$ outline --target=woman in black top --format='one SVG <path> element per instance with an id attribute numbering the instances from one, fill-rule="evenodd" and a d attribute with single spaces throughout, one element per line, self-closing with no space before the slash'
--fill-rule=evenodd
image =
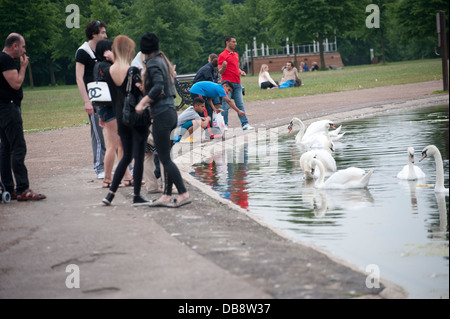
<path id="1" fill-rule="evenodd" d="M 130 68 L 130 64 L 135 54 L 135 42 L 126 36 L 117 36 L 113 43 L 114 64 L 106 71 L 105 78 L 109 86 L 113 105 L 113 109 L 116 116 L 119 136 L 121 140 L 124 153 L 122 158 L 117 166 L 109 193 L 103 200 L 104 205 L 110 205 L 118 188 L 128 166 L 134 157 L 134 168 L 133 172 L 134 186 L 134 191 L 133 206 L 149 205 L 149 202 L 140 196 L 140 192 L 142 183 L 143 167 L 145 152 L 146 141 L 149 133 L 148 126 L 130 127 L 123 124 L 122 120 L 124 99 L 126 94 L 126 89 L 128 78 L 128 72 Z M 133 94 L 139 95 L 139 89 L 133 84 Z M 139 75 L 139 70 L 133 66 L 134 73 Z"/>
<path id="2" fill-rule="evenodd" d="M 105 175 L 102 188 L 110 188 L 112 183 L 112 172 L 116 156 L 117 153 L 119 159 L 123 158 L 123 150 L 118 132 L 116 117 L 113 107 L 112 102 L 93 102 L 94 109 L 98 112 L 101 127 L 103 127 L 103 134 L 105 138 L 106 148 L 104 160 Z M 96 46 L 96 52 L 98 61 L 94 67 L 94 80 L 105 81 L 105 75 L 107 71 L 113 63 L 112 45 L 112 41 L 106 39 L 98 42 Z M 124 184 L 119 185 L 122 187 L 125 186 L 132 186 L 133 182 L 132 176 L 128 168 L 124 176 Z"/>
<path id="3" fill-rule="evenodd" d="M 175 93 L 173 69 L 171 63 L 159 49 L 159 39 L 155 34 L 148 32 L 141 38 L 140 47 L 142 53 L 145 59 L 145 76 L 144 87 L 145 95 L 136 107 L 136 113 L 142 113 L 150 104 L 150 108 L 153 121 L 152 132 L 154 139 L 156 149 L 161 163 L 163 164 L 165 177 L 165 182 L 163 194 L 161 198 L 154 202 L 151 206 L 179 207 L 191 202 L 189 194 L 186 189 L 179 170 L 176 165 L 172 160 L 170 154 L 173 143 L 170 137 L 172 131 L 176 128 L 177 122 L 177 114 L 174 102 Z M 179 194 L 178 198 L 171 202 L 173 184 L 175 184 Z"/>

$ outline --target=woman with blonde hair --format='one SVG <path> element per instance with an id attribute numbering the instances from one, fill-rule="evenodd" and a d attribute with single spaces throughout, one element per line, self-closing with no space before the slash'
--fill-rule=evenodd
<path id="1" fill-rule="evenodd" d="M 262 64 L 261 67 L 259 75 L 259 80 L 258 78 L 259 83 L 259 87 L 262 89 L 267 89 L 278 88 L 278 83 L 273 80 L 270 75 L 268 71 L 269 71 L 269 68 L 267 64 Z"/>
<path id="2" fill-rule="evenodd" d="M 159 159 L 164 168 L 164 186 L 163 195 L 150 206 L 180 207 L 191 202 L 190 196 L 185 186 L 180 172 L 178 168 L 171 158 L 171 149 L 173 145 L 171 138 L 171 134 L 177 125 L 177 112 L 174 102 L 175 92 L 173 67 L 167 58 L 159 49 L 159 38 L 154 33 L 148 32 L 141 38 L 140 45 L 141 52 L 144 56 L 145 74 L 144 89 L 145 95 L 136 107 L 136 113 L 141 113 L 149 106 L 153 121 L 152 128 L 152 132 L 156 149 L 158 153 Z M 172 201 L 172 186 L 175 185 L 178 191 L 178 197 Z"/>
<path id="3" fill-rule="evenodd" d="M 140 196 L 143 172 L 143 166 L 145 155 L 145 148 L 147 139 L 149 132 L 148 126 L 128 126 L 123 123 L 123 108 L 129 72 L 133 72 L 133 80 L 140 74 L 139 68 L 129 66 L 134 57 L 135 53 L 135 42 L 126 36 L 120 35 L 115 38 L 112 47 L 114 58 L 114 64 L 106 71 L 105 78 L 109 86 L 114 110 L 117 119 L 118 133 L 122 142 L 123 152 L 123 156 L 116 169 L 109 192 L 103 200 L 104 205 L 110 205 L 128 166 L 134 158 L 133 182 L 134 189 L 133 206 L 149 205 L 149 202 Z M 137 96 L 141 93 L 133 82 L 131 93 Z"/>

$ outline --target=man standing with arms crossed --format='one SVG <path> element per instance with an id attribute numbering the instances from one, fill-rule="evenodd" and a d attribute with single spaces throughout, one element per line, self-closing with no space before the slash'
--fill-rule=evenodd
<path id="1" fill-rule="evenodd" d="M 25 40 L 20 34 L 12 33 L 6 38 L 4 50 L 0 53 L 0 126 L 1 154 L 0 162 L 1 172 L 1 178 L 7 192 L 11 193 L 11 199 L 16 199 L 20 201 L 39 200 L 46 199 L 45 195 L 35 193 L 29 187 L 28 171 L 25 165 L 25 158 L 27 150 L 23 130 L 23 124 L 20 107 L 23 96 L 22 85 L 25 78 L 25 72 L 29 63 L 25 47 Z M 20 60 L 20 68 L 19 70 L 14 60 Z M 16 184 L 16 190 L 14 187 L 13 172 Z"/>
<path id="2" fill-rule="evenodd" d="M 93 69 L 97 60 L 95 53 L 96 46 L 99 41 L 107 38 L 106 29 L 106 24 L 99 21 L 92 21 L 86 25 L 86 35 L 88 39 L 76 52 L 76 80 L 80 93 L 85 105 L 85 111 L 89 116 L 91 127 L 91 138 L 94 161 L 94 170 L 97 175 L 97 178 L 102 179 L 104 178 L 104 157 L 106 149 L 102 129 L 99 124 L 99 116 L 95 111 L 89 98 L 87 90 L 87 84 L 94 81 Z"/>
<path id="3" fill-rule="evenodd" d="M 218 56 L 218 64 L 219 72 L 222 76 L 222 81 L 228 81 L 232 83 L 234 88 L 232 91 L 230 96 L 234 101 L 238 109 L 239 109 L 245 113 L 241 81 L 240 76 L 246 76 L 245 72 L 239 68 L 239 55 L 235 51 L 237 44 L 235 37 L 226 35 L 225 40 L 226 49 Z M 239 117 L 241 124 L 243 130 L 250 130 L 255 128 L 249 125 L 247 117 L 239 115 Z M 230 107 L 224 100 L 223 103 L 223 112 L 222 112 L 226 126 L 228 124 L 228 111 Z"/>

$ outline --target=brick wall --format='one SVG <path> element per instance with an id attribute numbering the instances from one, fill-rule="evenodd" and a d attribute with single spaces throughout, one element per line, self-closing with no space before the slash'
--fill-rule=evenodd
<path id="1" fill-rule="evenodd" d="M 259 73 L 261 65 L 266 63 L 269 67 L 269 71 L 276 72 L 281 72 L 282 67 L 290 60 L 295 62 L 293 54 L 292 56 L 276 57 L 262 57 L 254 58 L 255 67 L 254 68 L 254 73 L 257 74 Z M 339 52 L 335 53 L 324 53 L 325 63 L 327 68 L 331 65 L 338 67 L 342 67 L 344 66 Z M 300 62 L 304 62 L 310 67 L 314 61 L 318 63 L 319 67 L 321 66 L 320 61 L 320 54 L 303 54 L 301 55 L 297 55 L 297 65 L 300 65 Z M 247 73 L 251 73 L 251 63 L 250 64 L 250 68 Z M 251 62 L 250 58 L 249 62 Z"/>

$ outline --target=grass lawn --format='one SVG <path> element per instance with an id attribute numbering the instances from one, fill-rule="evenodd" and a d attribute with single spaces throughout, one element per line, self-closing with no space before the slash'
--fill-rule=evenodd
<path id="1" fill-rule="evenodd" d="M 340 91 L 344 91 L 427 81 L 442 79 L 441 59 L 431 59 L 429 60 L 421 60 L 383 64 L 344 67 L 340 70 L 301 73 L 302 86 L 297 88 L 266 90 L 261 90 L 258 85 L 258 75 L 248 75 L 241 80 L 246 92 L 244 101 L 254 101 L 298 96 L 319 94 Z M 69 86 L 37 88 L 24 90 L 24 98 L 22 104 L 22 112 L 24 123 L 24 128 L 26 132 L 49 130 L 66 127 L 73 127 L 88 124 L 88 116 L 84 110 L 84 105 L 76 85 Z M 273 80 L 280 81 L 282 73 L 275 70 L 270 70 Z"/>

